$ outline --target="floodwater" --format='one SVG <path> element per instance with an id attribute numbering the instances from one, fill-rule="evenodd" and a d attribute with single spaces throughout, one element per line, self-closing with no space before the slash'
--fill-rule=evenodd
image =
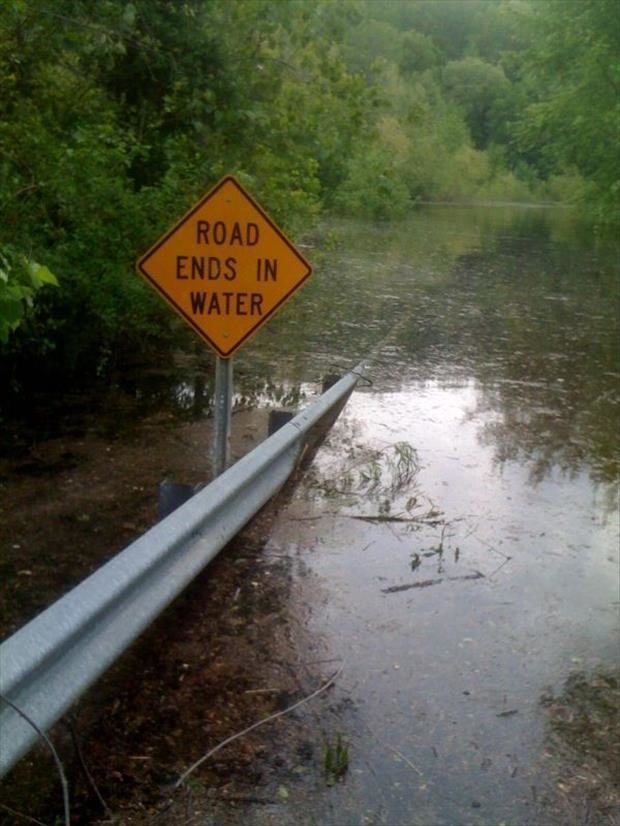
<path id="1" fill-rule="evenodd" d="M 279 503 L 254 569 L 220 597 L 237 635 L 245 625 L 234 612 L 249 594 L 243 613 L 250 637 L 243 656 L 260 649 L 255 671 L 257 680 L 271 642 L 261 638 L 262 618 L 250 610 L 265 584 L 284 570 L 276 618 L 291 650 L 295 639 L 286 624 L 303 627 L 304 650 L 289 652 L 288 670 L 303 672 L 307 694 L 336 672 L 335 685 L 262 733 L 250 757 L 255 790 L 230 803 L 221 771 L 204 784 L 223 783 L 222 796 L 169 823 L 430 826 L 614 823 L 620 812 L 614 775 L 618 768 L 617 718 L 619 647 L 618 540 L 619 250 L 588 235 L 564 211 L 516 207 L 424 207 L 403 224 L 381 226 L 335 223 L 304 251 L 316 269 L 307 287 L 234 359 L 237 408 L 300 407 L 318 391 L 322 375 L 345 372 L 371 352 L 365 375 L 327 440 L 291 493 Z M 209 359 L 203 354 L 172 374 L 161 371 L 124 380 L 128 420 L 162 409 L 178 419 L 198 420 L 210 411 L 211 392 L 198 367 Z M 187 652 L 178 655 L 196 694 L 205 692 Z M 247 696 L 278 690 L 278 685 L 246 682 Z M 218 656 L 224 662 L 227 644 L 243 645 L 230 631 Z M 138 759 L 146 761 L 150 745 L 133 743 Z M 216 576 L 244 560 L 223 558 Z M 196 771 L 191 791 L 200 802 L 201 773 Z M 150 689 L 145 676 L 139 703 L 146 704 Z M 288 743 L 287 726 L 298 731 L 298 743 Z M 200 585 L 189 601 L 200 606 Z M 291 703 L 304 693 L 287 691 Z"/>
<path id="2" fill-rule="evenodd" d="M 339 227 L 340 243 L 323 264 L 303 312 L 281 322 L 299 350 L 288 355 L 279 369 L 332 371 L 382 342 L 363 382 L 274 528 L 265 552 L 292 558 L 300 580 L 308 631 L 320 642 L 325 674 L 342 664 L 335 695 L 347 709 L 324 736 L 327 750 L 340 737 L 347 751 L 341 780 L 328 787 L 300 782 L 287 789 L 289 821 L 281 807 L 273 822 L 291 822 L 303 812 L 310 824 L 500 824 L 616 822 L 618 803 L 600 778 L 617 770 L 617 750 L 598 763 L 590 748 L 601 732 L 569 725 L 577 718 L 592 720 L 596 713 L 571 706 L 570 687 L 580 683 L 591 698 L 602 681 L 617 704 L 618 632 L 618 260 L 613 251 L 581 238 L 564 213 L 541 210 L 434 208 L 419 213 L 406 227 L 369 229 Z M 613 714 L 596 718 L 603 730 L 613 722 Z"/>

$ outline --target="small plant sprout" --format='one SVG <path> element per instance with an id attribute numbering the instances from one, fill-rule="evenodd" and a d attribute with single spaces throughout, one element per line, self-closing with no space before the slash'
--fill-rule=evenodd
<path id="1" fill-rule="evenodd" d="M 338 734 L 334 743 L 327 742 L 325 747 L 323 763 L 323 767 L 328 785 L 332 785 L 337 782 L 343 779 L 348 769 L 349 763 L 349 747 L 343 738 L 342 735 Z"/>

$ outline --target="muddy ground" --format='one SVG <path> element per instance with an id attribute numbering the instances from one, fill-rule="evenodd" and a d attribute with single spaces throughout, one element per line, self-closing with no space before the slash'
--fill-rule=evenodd
<path id="1" fill-rule="evenodd" d="M 224 799 L 234 808 L 255 800 L 257 779 L 276 807 L 284 801 L 286 773 L 303 771 L 321 749 L 320 742 L 297 737 L 290 743 L 291 726 L 272 753 L 266 755 L 263 738 L 249 736 L 229 747 L 200 772 L 210 790 L 208 801 L 193 805 L 190 782 L 173 794 L 169 784 L 205 751 L 238 730 L 281 709 L 320 686 L 334 664 L 319 662 L 320 654 L 304 632 L 302 606 L 292 622 L 284 610 L 291 597 L 290 559 L 263 557 L 261 551 L 272 520 L 287 494 L 284 490 L 212 564 L 51 733 L 70 779 L 72 823 L 148 823 L 160 812 L 162 823 L 184 822 Z M 2 491 L 2 593 L 0 626 L 3 639 L 88 575 L 157 520 L 157 484 L 164 478 L 195 484 L 209 477 L 211 419 L 180 423 L 167 413 L 155 414 L 115 430 L 113 412 L 106 426 L 98 416 L 97 430 L 79 429 L 51 439 L 6 450 L 0 468 Z M 60 786 L 49 756 L 42 746 L 27 756 L 3 782 L 0 800 L 0 823 L 53 822 L 63 813 Z M 267 411 L 245 411 L 233 415 L 232 459 L 239 458 L 267 435 Z M 277 782 L 269 792 L 263 785 L 272 773 Z"/>

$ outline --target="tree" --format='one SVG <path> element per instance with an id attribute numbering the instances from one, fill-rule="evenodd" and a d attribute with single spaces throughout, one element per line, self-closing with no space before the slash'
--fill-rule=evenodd
<path id="1" fill-rule="evenodd" d="M 62 290 L 46 291 L 3 350 L 5 360 L 39 357 L 43 341 L 49 367 L 54 360 L 63 372 L 95 369 L 107 358 L 163 341 L 173 325 L 170 314 L 133 273 L 133 261 L 165 228 L 225 173 L 237 173 L 278 222 L 290 229 L 315 222 L 323 203 L 345 177 L 352 143 L 365 133 L 372 119 L 371 90 L 345 66 L 341 47 L 346 30 L 357 19 L 354 5 L 338 0 L 285 0 L 187 0 L 171 3 L 166 0 L 60 0 L 48 5 L 35 0 L 5 0 L 0 25 L 0 246 L 14 249 L 17 261 L 42 261 L 62 279 Z M 22 292 L 33 287 L 12 266 L 10 322 L 33 296 Z"/>
<path id="2" fill-rule="evenodd" d="M 595 205 L 599 219 L 613 224 L 619 221 L 620 163 L 617 141 L 620 130 L 620 17 L 616 0 L 570 0 L 566 2 L 533 2 L 527 23 L 534 43 L 525 55 L 524 81 L 529 92 L 530 102 L 516 127 L 517 142 L 523 151 L 538 153 L 544 175 L 574 167 L 591 183 L 589 199 Z"/>
<path id="3" fill-rule="evenodd" d="M 496 66 L 474 57 L 468 57 L 461 60 L 448 62 L 443 71 L 443 85 L 447 97 L 462 108 L 476 148 L 482 149 L 487 146 L 492 136 L 492 119 L 494 108 L 499 100 L 506 94 L 509 84 L 501 67 Z"/>
<path id="4" fill-rule="evenodd" d="M 401 46 L 401 54 L 398 65 L 400 70 L 403 75 L 410 75 L 416 72 L 422 72 L 432 68 L 439 64 L 440 57 L 440 53 L 430 37 L 414 30 L 410 30 L 403 35 Z"/>

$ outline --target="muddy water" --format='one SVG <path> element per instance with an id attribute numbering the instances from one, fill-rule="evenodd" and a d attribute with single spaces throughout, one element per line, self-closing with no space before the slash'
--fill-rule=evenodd
<path id="1" fill-rule="evenodd" d="M 235 359 L 237 408 L 297 407 L 319 390 L 321 376 L 347 369 L 374 350 L 367 381 L 355 392 L 324 447 L 288 499 L 279 501 L 255 539 L 242 538 L 161 622 L 121 668 L 130 676 L 110 677 L 111 706 L 100 705 L 103 722 L 91 725 L 87 759 L 105 797 L 124 823 L 150 823 L 160 807 L 161 788 L 219 740 L 312 691 L 340 667 L 335 686 L 272 727 L 266 727 L 193 776 L 179 807 L 160 812 L 158 823 L 426 825 L 612 823 L 619 810 L 613 783 L 618 740 L 612 729 L 618 659 L 618 251 L 588 236 L 562 211 L 507 208 L 425 208 L 403 226 L 333 225 L 306 252 L 317 272 L 309 284 Z M 149 444 L 149 473 L 199 482 L 202 465 L 184 479 L 177 446 L 162 447 L 174 424 L 194 457 L 211 404 L 206 355 L 188 354 L 177 361 L 180 367 L 118 378 L 113 399 L 99 405 L 113 421 L 89 419 L 87 434 L 99 454 L 108 435 L 126 491 L 143 490 L 144 480 L 126 477 L 123 432 L 126 428 L 132 473 L 141 471 L 136 456 Z M 88 448 L 78 403 L 70 419 L 76 459 Z M 92 516 L 81 501 L 74 520 L 93 544 Z M 92 486 L 106 473 L 96 466 L 86 480 Z M 40 447 L 59 433 L 38 434 Z M 341 770 L 333 769 L 338 743 Z M 89 813 L 75 822 L 95 822 Z"/>
<path id="2" fill-rule="evenodd" d="M 619 801 L 608 780 L 617 768 L 612 747 L 601 760 L 591 747 L 599 735 L 613 743 L 612 716 L 571 705 L 571 685 L 580 684 L 591 698 L 603 680 L 610 709 L 617 702 L 618 616 L 617 404 L 618 400 L 618 270 L 614 253 L 581 240 L 561 213 L 508 210 L 436 210 L 426 211 L 404 229 L 353 233 L 318 278 L 336 289 L 338 308 L 316 297 L 329 332 L 324 338 L 311 326 L 304 343 L 325 370 L 342 355 L 349 359 L 387 335 L 369 375 L 373 383 L 357 392 L 273 531 L 265 552 L 292 557 L 299 566 L 307 628 L 321 642 L 324 659 L 344 663 L 336 694 L 347 710 L 324 734 L 325 752 L 339 735 L 347 745 L 348 766 L 342 781 L 329 786 L 298 781 L 273 822 L 293 822 L 293 810 L 304 812 L 308 823 L 446 824 L 616 822 Z M 288 358 L 304 362 L 305 350 Z"/>

